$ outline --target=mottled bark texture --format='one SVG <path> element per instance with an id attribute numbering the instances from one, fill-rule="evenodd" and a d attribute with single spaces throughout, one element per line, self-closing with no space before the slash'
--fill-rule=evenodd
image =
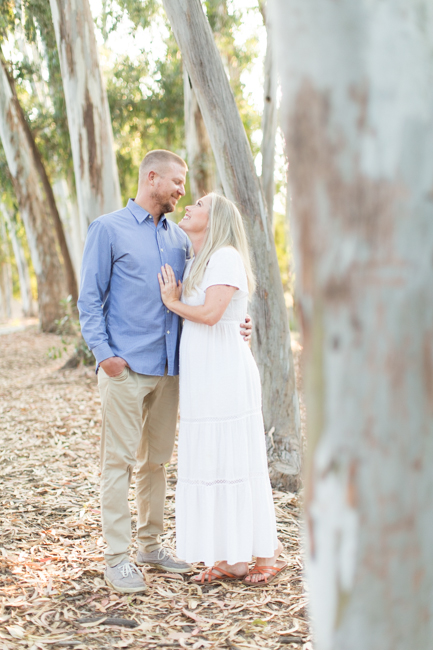
<path id="1" fill-rule="evenodd" d="M 40 153 L 37 147 L 32 133 L 25 119 L 22 124 L 27 133 L 27 138 L 32 150 L 33 157 L 46 198 L 46 208 L 50 215 L 55 229 L 56 235 L 62 258 L 68 294 L 72 297 L 73 304 L 76 305 L 78 298 L 78 290 L 76 276 L 62 223 L 55 199 L 52 187 L 49 179 Z"/>
<path id="2" fill-rule="evenodd" d="M 30 274 L 23 247 L 17 235 L 15 224 L 8 209 L 4 204 L 0 203 L 0 214 L 3 215 L 9 233 L 18 273 L 20 289 L 22 312 L 24 317 L 30 317 L 35 315 L 33 307 L 32 292 L 31 287 Z"/>
<path id="3" fill-rule="evenodd" d="M 306 485 L 307 572 L 316 650 L 410 650 L 433 647 L 433 127 L 433 5 L 427 0 L 386 0 L 376 3 L 365 0 L 273 0 L 278 60 L 283 90 L 282 115 L 289 159 L 298 302 L 301 309 L 305 350 L 308 432 L 308 449 Z"/>
<path id="4" fill-rule="evenodd" d="M 193 200 L 195 201 L 206 194 L 216 189 L 215 163 L 211 145 L 197 99 L 186 69 L 184 69 L 184 104 L 185 126 L 185 139 L 187 155 L 188 171 L 191 192 Z"/>
<path id="5" fill-rule="evenodd" d="M 100 69 L 93 23 L 88 0 L 50 0 L 51 7 L 59 54 L 73 158 L 78 204 L 80 214 L 81 232 L 85 235 L 89 223 L 102 214 L 113 211 L 121 207 L 120 187 L 113 143 L 112 129 L 107 96 Z"/>
<path id="6" fill-rule="evenodd" d="M 273 434 L 267 435 L 271 477 L 274 485 L 291 489 L 298 487 L 300 474 L 300 431 L 299 412 L 287 314 L 272 232 L 267 216 L 264 200 L 247 137 L 219 54 L 209 25 L 199 0 L 164 0 L 164 5 L 195 92 L 211 143 L 225 195 L 237 204 L 243 216 L 252 252 L 257 280 L 257 289 L 252 301 L 251 310 L 254 323 L 253 351 L 259 367 L 262 382 L 265 429 Z"/>
<path id="7" fill-rule="evenodd" d="M 274 52 L 273 34 L 272 25 L 272 12 L 266 11 L 266 6 L 262 4 L 261 9 L 265 25 L 266 25 L 267 41 L 264 68 L 264 103 L 262 119 L 262 142 L 261 146 L 262 162 L 262 172 L 261 179 L 268 215 L 272 224 L 273 216 L 273 208 L 275 188 L 274 178 L 275 160 L 275 142 L 278 123 L 277 102 L 277 71 Z"/>
<path id="8" fill-rule="evenodd" d="M 29 136 L 29 129 L 7 73 L 4 61 L 0 56 L 0 135 L 25 228 L 38 285 L 38 301 L 41 326 L 43 331 L 55 331 L 56 327 L 55 321 L 61 317 L 61 309 L 60 300 L 67 296 L 67 289 L 64 272 L 57 249 L 56 234 L 51 212 L 47 207 L 48 202 L 35 153 L 32 140 Z"/>

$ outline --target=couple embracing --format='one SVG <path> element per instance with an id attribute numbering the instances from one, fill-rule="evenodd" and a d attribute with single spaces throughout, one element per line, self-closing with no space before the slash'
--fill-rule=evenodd
<path id="1" fill-rule="evenodd" d="M 268 473 L 261 407 L 261 390 L 258 370 L 247 343 L 252 327 L 246 314 L 248 297 L 254 289 L 254 280 L 242 218 L 234 203 L 212 192 L 187 208 L 179 227 L 165 217 L 185 193 L 187 166 L 180 156 L 163 149 L 149 152 L 140 164 L 137 197 L 120 210 L 100 217 L 90 224 L 84 252 L 78 307 L 83 336 L 96 358 L 102 409 L 101 464 L 101 506 L 103 533 L 107 546 L 105 580 L 115 590 L 124 594 L 146 591 L 143 575 L 136 565 L 148 565 L 167 572 L 189 573 L 192 563 L 202 562 L 208 567 L 192 578 L 200 583 L 221 580 L 242 580 L 250 586 L 261 586 L 273 580 L 286 565 L 278 559 L 283 549 L 277 537 L 273 499 Z M 161 543 L 166 486 L 165 464 L 170 461 L 174 446 L 180 394 L 180 420 L 176 498 L 176 555 Z M 131 523 L 128 495 L 133 468 L 137 468 L 136 478 L 138 550 L 135 563 L 130 561 Z M 255 565 L 250 572 L 248 563 L 255 557 Z"/>

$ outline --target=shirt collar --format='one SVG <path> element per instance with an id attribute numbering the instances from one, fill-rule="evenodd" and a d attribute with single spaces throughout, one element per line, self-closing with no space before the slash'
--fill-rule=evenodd
<path id="1" fill-rule="evenodd" d="M 127 207 L 134 217 L 137 222 L 141 224 L 144 220 L 149 219 L 153 221 L 153 216 L 146 210 L 137 204 L 134 199 L 128 199 Z M 167 228 L 166 221 L 166 216 L 162 215 L 159 221 L 158 225 L 160 224 L 164 226 L 165 230 Z"/>

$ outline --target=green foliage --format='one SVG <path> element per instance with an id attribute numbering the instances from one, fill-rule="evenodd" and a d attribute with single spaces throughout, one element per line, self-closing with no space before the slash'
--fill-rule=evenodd
<path id="1" fill-rule="evenodd" d="M 252 37 L 248 39 L 243 47 L 239 47 L 236 43 L 235 35 L 242 23 L 242 12 L 233 10 L 232 5 L 225 0 L 205 0 L 203 4 L 219 50 L 230 80 L 230 84 L 236 100 L 237 105 L 254 157 L 259 153 L 259 148 L 252 139 L 253 132 L 260 128 L 261 116 L 253 109 L 246 96 L 245 89 L 242 79 L 242 74 L 253 62 L 257 55 L 258 45 L 256 38 Z"/>
<path id="2" fill-rule="evenodd" d="M 293 279 L 291 269 L 291 262 L 289 253 L 288 236 L 285 214 L 274 213 L 273 229 L 279 267 L 284 291 L 289 293 L 293 293 Z"/>
<path id="3" fill-rule="evenodd" d="M 140 27 L 144 29 L 149 27 L 156 15 L 160 14 L 161 6 L 159 0 L 103 0 L 103 10 L 99 25 L 105 40 L 111 32 L 116 31 L 120 22 L 125 14 L 129 17 L 135 28 Z"/>
<path id="4" fill-rule="evenodd" d="M 107 90 L 112 122 L 123 200 L 135 195 L 138 177 L 138 166 L 148 150 L 159 148 L 166 148 L 182 154 L 184 141 L 183 100 L 183 87 L 181 61 L 174 38 L 170 36 L 167 40 L 167 54 L 165 59 L 156 62 L 156 69 L 151 80 L 148 75 L 149 69 L 145 53 L 133 60 L 127 55 L 117 60 L 107 81 Z"/>
<path id="5" fill-rule="evenodd" d="M 49 1 L 45 0 L 0 0 L 1 34 L 3 38 L 12 34 L 24 38 L 24 50 L 9 63 L 16 88 L 16 92 L 43 158 L 49 176 L 54 177 L 62 176 L 70 179 L 73 185 L 73 173 L 71 149 L 62 81 L 56 42 Z M 25 48 L 32 45 L 33 58 L 30 62 L 27 49 Z"/>

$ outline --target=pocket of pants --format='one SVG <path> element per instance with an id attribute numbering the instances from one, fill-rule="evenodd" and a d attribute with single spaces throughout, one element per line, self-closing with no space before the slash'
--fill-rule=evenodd
<path id="1" fill-rule="evenodd" d="M 124 380 L 128 377 L 129 371 L 129 370 L 128 366 L 125 366 L 119 375 L 109 377 L 110 380 L 116 381 L 120 381 Z"/>

